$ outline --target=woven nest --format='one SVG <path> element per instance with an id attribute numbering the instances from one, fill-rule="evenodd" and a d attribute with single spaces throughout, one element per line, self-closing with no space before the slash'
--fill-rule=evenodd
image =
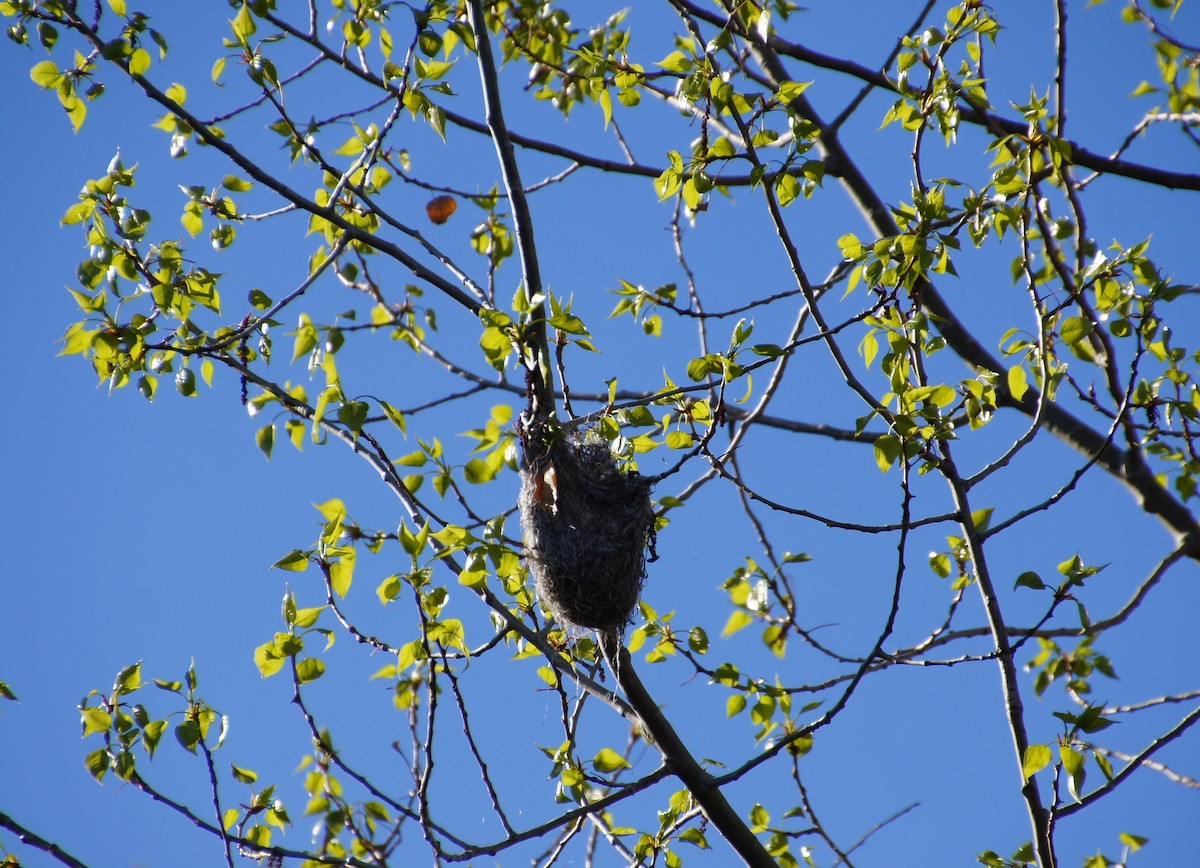
<path id="1" fill-rule="evenodd" d="M 592 431 L 554 439 L 549 447 L 540 446 L 542 455 L 528 455 L 522 476 L 520 500 L 527 563 L 534 577 L 539 598 L 561 624 L 605 631 L 622 631 L 629 623 L 644 581 L 647 545 L 652 551 L 655 518 L 649 497 L 650 482 L 637 474 L 620 472 L 607 443 Z"/>

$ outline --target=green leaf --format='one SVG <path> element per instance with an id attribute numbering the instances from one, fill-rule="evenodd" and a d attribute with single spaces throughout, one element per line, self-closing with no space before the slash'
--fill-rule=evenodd
<path id="1" fill-rule="evenodd" d="M 169 723 L 165 720 L 149 721 L 143 728 L 143 740 L 147 748 L 149 755 L 153 757 L 162 735 Z"/>
<path id="2" fill-rule="evenodd" d="M 249 37 L 253 35 L 257 29 L 256 23 L 247 4 L 243 3 L 242 7 L 234 20 L 230 22 L 234 36 L 240 44 L 248 46 Z"/>
<path id="3" fill-rule="evenodd" d="M 746 696 L 740 692 L 729 696 L 727 700 L 726 709 L 728 718 L 735 716 L 745 709 L 748 703 Z"/>
<path id="4" fill-rule="evenodd" d="M 1061 327 L 1061 337 L 1068 346 L 1073 346 L 1083 341 L 1092 331 L 1092 324 L 1081 316 L 1075 316 L 1065 320 Z"/>
<path id="5" fill-rule="evenodd" d="M 301 572 L 307 569 L 309 561 L 309 553 L 301 550 L 294 550 L 275 563 L 272 568 L 282 569 L 295 572 Z"/>
<path id="6" fill-rule="evenodd" d="M 223 177 L 221 186 L 232 192 L 245 192 L 251 189 L 254 185 L 252 181 L 245 180 L 235 175 L 230 174 Z"/>
<path id="7" fill-rule="evenodd" d="M 105 733 L 112 725 L 112 717 L 108 710 L 92 707 L 84 709 L 82 713 L 83 733 L 84 737 L 94 733 Z"/>
<path id="8" fill-rule="evenodd" d="M 495 478 L 497 471 L 483 459 L 476 458 L 470 460 L 466 465 L 464 469 L 464 477 L 469 483 L 476 484 L 483 484 L 489 482 Z"/>
<path id="9" fill-rule="evenodd" d="M 351 401 L 342 404 L 339 408 L 337 413 L 338 421 L 355 434 L 360 433 L 369 413 L 369 406 L 366 402 L 358 401 Z"/>
<path id="10" fill-rule="evenodd" d="M 684 72 L 691 69 L 693 64 L 691 60 L 684 55 L 681 51 L 673 51 L 662 60 L 657 62 L 655 65 L 672 72 Z"/>
<path id="11" fill-rule="evenodd" d="M 175 735 L 178 742 L 182 747 L 190 752 L 194 753 L 197 744 L 200 742 L 202 735 L 200 724 L 194 719 L 189 718 L 184 720 L 177 725 L 175 729 Z"/>
<path id="12" fill-rule="evenodd" d="M 295 336 L 294 350 L 292 360 L 294 362 L 311 352 L 317 346 L 319 339 L 318 332 L 307 314 L 300 314 L 299 322 Z"/>
<path id="13" fill-rule="evenodd" d="M 263 679 L 280 672 L 287 656 L 280 653 L 275 642 L 268 642 L 255 648 L 254 661 Z"/>
<path id="14" fill-rule="evenodd" d="M 874 454 L 877 465 L 882 472 L 887 472 L 900 456 L 901 448 L 899 439 L 895 435 L 885 434 L 876 438 L 874 445 Z"/>
<path id="15" fill-rule="evenodd" d="M 801 193 L 801 188 L 799 183 L 796 178 L 789 174 L 784 173 L 778 176 L 776 183 L 776 192 L 778 199 L 780 205 L 786 207 L 800 197 Z"/>
<path id="16" fill-rule="evenodd" d="M 317 621 L 321 613 L 325 610 L 326 606 L 308 607 L 296 610 L 291 623 L 296 627 L 302 629 L 306 629 L 314 625 Z"/>
<path id="17" fill-rule="evenodd" d="M 1042 589 L 1046 587 L 1043 581 L 1036 572 L 1026 571 L 1019 575 L 1014 585 L 1014 589 L 1018 587 L 1026 587 L 1038 590 Z"/>
<path id="18" fill-rule="evenodd" d="M 673 450 L 690 448 L 693 444 L 694 440 L 693 436 L 688 432 L 680 431 L 670 431 L 665 438 L 665 442 L 668 447 Z"/>
<path id="19" fill-rule="evenodd" d="M 989 507 L 972 512 L 971 517 L 972 522 L 976 528 L 981 533 L 985 533 L 989 526 L 991 517 L 995 508 Z"/>
<path id="20" fill-rule="evenodd" d="M 1008 388 L 1014 399 L 1018 401 L 1022 400 L 1029 388 L 1025 368 L 1021 365 L 1016 365 L 1008 370 L 1007 375 L 1007 380 Z"/>
<path id="21" fill-rule="evenodd" d="M 1068 788 L 1071 795 L 1078 801 L 1081 793 L 1086 774 L 1085 764 L 1086 758 L 1084 754 L 1067 745 L 1059 744 L 1059 753 L 1063 768 L 1068 776 Z"/>
<path id="22" fill-rule="evenodd" d="M 733 635 L 750 624 L 753 619 L 749 614 L 739 609 L 732 612 L 723 629 L 721 634 L 723 638 L 727 638 Z"/>
<path id="23" fill-rule="evenodd" d="M 356 558 L 355 549 L 348 549 L 337 561 L 329 565 L 330 581 L 331 587 L 340 598 L 345 598 L 351 585 Z"/>
<path id="24" fill-rule="evenodd" d="M 89 753 L 85 758 L 85 766 L 92 777 L 98 782 L 102 781 L 103 777 L 110 767 L 110 758 L 106 748 L 100 748 Z"/>
<path id="25" fill-rule="evenodd" d="M 296 670 L 298 681 L 302 684 L 308 683 L 316 680 L 324 674 L 325 670 L 325 665 L 321 660 L 314 658 L 307 658 L 300 661 L 296 664 Z"/>
<path id="26" fill-rule="evenodd" d="M 270 459 L 274 443 L 275 428 L 274 424 L 268 424 L 259 429 L 256 433 L 255 440 L 258 447 L 264 454 L 268 460 Z"/>
<path id="27" fill-rule="evenodd" d="M 256 773 L 250 770 L 241 768 L 231 763 L 231 768 L 233 776 L 238 782 L 249 784 L 255 782 L 258 777 Z"/>
<path id="28" fill-rule="evenodd" d="M 1027 780 L 1035 774 L 1045 768 L 1051 762 L 1051 750 L 1049 746 L 1042 744 L 1032 744 L 1027 747 L 1024 754 L 1022 766 L 1023 779 Z"/>
<path id="29" fill-rule="evenodd" d="M 952 571 L 952 567 L 953 563 L 950 557 L 944 553 L 933 552 L 929 556 L 930 567 L 939 577 L 944 579 L 949 577 Z"/>
<path id="30" fill-rule="evenodd" d="M 128 60 L 128 66 L 130 74 L 135 75 L 142 75 L 148 71 L 151 65 L 151 55 L 143 48 L 137 48 L 131 55 Z"/>
<path id="31" fill-rule="evenodd" d="M 395 598 L 400 592 L 403 586 L 398 575 L 392 575 L 387 578 L 377 587 L 376 592 L 377 596 L 381 603 L 385 605 Z"/>
<path id="32" fill-rule="evenodd" d="M 54 61 L 46 60 L 38 63 L 30 70 L 30 78 L 36 84 L 47 89 L 56 88 L 65 78 L 60 72 Z"/>
<path id="33" fill-rule="evenodd" d="M 607 88 L 600 92 L 597 102 L 601 108 L 604 118 L 604 129 L 607 130 L 612 118 L 612 100 L 610 91 Z"/>
<path id="34" fill-rule="evenodd" d="M 118 675 L 116 681 L 116 686 L 119 691 L 124 694 L 132 693 L 141 687 L 141 664 L 137 663 L 129 666 L 122 670 Z"/>
<path id="35" fill-rule="evenodd" d="M 1132 852 L 1136 852 L 1142 848 L 1148 842 L 1148 838 L 1127 833 L 1120 833 L 1118 837 L 1121 843 L 1129 848 Z"/>
<path id="36" fill-rule="evenodd" d="M 622 756 L 618 753 L 610 748 L 604 748 L 593 758 L 593 764 L 597 771 L 604 773 L 611 773 L 624 768 L 630 768 L 631 764 Z"/>
<path id="37" fill-rule="evenodd" d="M 406 433 L 406 424 L 403 414 L 389 403 L 383 401 L 379 401 L 380 406 L 386 416 L 402 433 Z"/>

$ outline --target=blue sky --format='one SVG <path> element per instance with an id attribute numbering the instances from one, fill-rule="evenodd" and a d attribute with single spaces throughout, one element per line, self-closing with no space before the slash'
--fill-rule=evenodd
<path id="1" fill-rule="evenodd" d="M 308 736 L 281 679 L 262 681 L 250 654 L 282 626 L 278 605 L 289 583 L 300 605 L 320 604 L 315 576 L 269 570 L 280 555 L 314 541 L 320 520 L 312 505 L 339 496 L 363 527 L 393 528 L 401 511 L 370 469 L 334 444 L 297 453 L 283 442 L 265 462 L 232 376 L 222 371 L 197 399 L 184 400 L 164 386 L 153 406 L 129 388 L 110 396 L 78 358 L 56 359 L 56 341 L 78 314 L 66 290 L 84 250 L 79 230 L 57 224 L 85 180 L 101 175 L 118 147 L 126 164 L 139 163 L 137 196 L 166 237 L 178 230 L 179 184 L 212 184 L 231 168 L 199 148 L 183 161 L 169 160 L 166 136 L 149 125 L 162 114 L 114 78 L 75 136 L 53 97 L 30 83 L 26 70 L 45 55 L 6 44 L 0 54 L 10 126 L 0 139 L 9 185 L 8 254 L 3 284 L 12 314 L 0 355 L 12 393 L 0 438 L 4 525 L 13 530 L 0 597 L 0 675 L 22 700 L 0 707 L 0 808 L 91 865 L 202 866 L 219 863 L 220 847 L 173 814 L 111 778 L 100 788 L 85 774 L 76 703 L 138 659 L 147 677 L 179 679 L 194 660 L 207 701 L 231 717 L 230 739 L 217 755 L 279 784 L 303 845 L 308 829 L 296 766 L 308 750 Z M 920 806 L 870 839 L 857 864 L 969 864 L 984 847 L 1006 853 L 1028 838 L 991 663 L 936 670 L 917 668 L 867 682 L 800 767 L 822 819 L 845 846 L 915 801 Z M 543 273 L 555 293 L 573 295 L 603 354 L 569 356 L 572 389 L 599 393 L 614 374 L 624 388 L 653 389 L 668 366 L 677 380 L 696 343 L 687 323 L 671 321 L 661 342 L 646 342 L 628 320 L 606 321 L 619 278 L 651 287 L 682 278 L 668 239 L 669 207 L 658 203 L 648 180 L 582 174 L 532 197 Z M 1166 536 L 1113 481 L 1093 473 L 1060 507 L 1017 528 L 995 549 L 993 569 L 1009 577 L 1031 568 L 1047 576 L 1072 553 L 1108 567 L 1088 590 L 1093 613 L 1115 609 L 1168 549 Z M 708 488 L 675 515 L 649 577 L 645 600 L 683 625 L 704 624 L 715 641 L 709 662 L 758 655 L 752 631 L 716 641 L 729 608 L 719 584 L 756 549 L 754 532 L 731 505 L 730 491 Z M 886 609 L 895 557 L 895 537 L 834 534 L 817 523 L 765 518 L 780 546 L 814 556 L 794 573 L 809 623 L 838 646 L 862 654 Z M 554 783 L 536 745 L 558 744 L 558 705 L 527 663 L 488 659 L 471 674 L 480 705 L 474 719 L 525 827 L 550 814 Z M 766 491 L 819 513 L 865 524 L 896 516 L 900 487 L 875 469 L 866 448 L 759 431 L 748 448 L 746 473 Z M 1114 149 L 1148 104 L 1123 97 L 1155 73 L 1146 35 L 1119 24 L 1117 4 L 1072 9 L 1071 135 Z M 1124 634 L 1105 645 L 1121 676 L 1096 698 L 1122 704 L 1192 687 L 1199 571 L 1176 567 Z M 686 233 L 688 255 L 713 309 L 787 287 L 787 272 L 756 197 L 745 191 L 718 202 Z M 1148 771 L 1060 829 L 1060 857 L 1069 865 L 1098 850 L 1117 855 L 1116 833 L 1126 831 L 1151 839 L 1131 865 L 1183 865 L 1192 851 L 1190 794 Z M 327 656 L 331 673 L 310 688 L 323 722 L 361 766 L 404 791 L 403 770 L 387 745 L 404 734 L 385 687 L 367 677 L 382 665 L 343 636 Z M 1088 195 L 1094 237 L 1131 243 L 1153 233 L 1152 255 L 1194 283 L 1195 197 L 1105 178 Z M 303 278 L 311 245 L 297 217 L 243 229 L 238 246 L 216 255 L 197 238 L 196 256 L 226 276 L 230 320 L 254 285 L 278 298 Z M 724 722 L 725 694 L 674 663 L 643 667 L 644 676 L 697 755 L 736 765 L 756 751 L 748 724 Z M 212 110 L 225 97 L 206 82 L 228 12 L 224 4 L 193 4 L 183 13 L 157 3 L 172 53 L 154 80 L 187 82 L 190 103 Z M 1021 303 L 1007 277 L 1012 244 L 991 255 L 962 257 L 950 297 L 993 346 Z M 398 349 L 372 340 L 338 355 L 344 375 L 399 406 L 415 406 L 447 381 Z M 498 179 L 487 140 L 453 128 L 445 149 L 427 129 L 408 125 L 415 173 L 481 191 Z M 1020 99 L 1048 84 L 1049 3 L 1006 22 L 1001 57 L 1028 54 L 1028 62 L 995 65 L 993 100 Z M 909 141 L 896 129 L 874 132 L 887 101 L 873 100 L 844 135 L 889 202 L 907 195 Z M 1046 441 L 979 493 L 1001 513 L 1055 491 L 1080 462 L 1066 447 Z M 814 3 L 805 28 L 828 54 L 868 39 L 880 60 L 913 12 L 864 3 L 854 29 L 844 25 L 844 4 Z M 788 213 L 815 275 L 837 262 L 836 237 L 863 225 L 832 183 Z M 862 411 L 839 392 L 827 359 L 811 351 L 776 407 L 806 421 L 850 422 Z M 559 127 L 552 109 L 522 99 L 520 70 L 503 78 L 511 125 L 621 156 L 590 106 Z M 915 533 L 897 642 L 915 642 L 948 604 L 948 590 L 920 563 L 951 529 Z M 361 555 L 350 606 L 364 624 L 407 641 L 412 613 L 379 608 L 372 589 L 397 567 L 395 551 L 373 562 Z M 202 811 L 208 806 L 203 766 L 167 740 L 146 775 Z M 656 164 L 695 135 L 682 121 L 617 113 L 638 158 Z M 461 457 L 470 444 L 454 435 L 483 421 L 493 398 L 456 411 L 423 416 L 393 455 L 415 449 L 415 437 L 436 434 Z M 1177 134 L 1152 130 L 1129 157 L 1196 171 L 1195 149 Z M 786 807 L 787 768 L 762 770 L 729 790 L 734 803 Z M 427 234 L 482 275 L 465 239 L 480 211 L 465 201 L 451 221 Z M 981 466 L 1024 428 L 1022 420 L 1002 418 L 961 448 L 960 459 Z M 443 304 L 440 328 L 450 352 L 479 368 L 472 317 Z M 671 50 L 656 6 L 634 9 L 629 21 L 649 61 Z M 622 748 L 627 727 L 604 709 L 592 708 L 584 730 L 588 746 Z M 1112 735 L 1113 746 L 1132 751 L 1184 713 L 1174 707 Z M 946 157 L 945 173 L 983 171 L 982 136 L 964 131 L 965 145 Z M 470 837 L 478 809 L 482 840 L 497 835 L 478 792 L 464 787 L 458 826 Z M 824 662 L 796 645 L 783 668 L 786 679 L 820 681 Z M 353 301 L 329 278 L 304 308 L 332 315 Z M 478 771 L 449 748 L 440 785 L 448 792 Z M 756 321 L 755 340 L 781 342 L 791 314 L 780 310 Z M 1063 697 L 1046 694 L 1034 739 L 1052 741 Z M 851 94 L 836 82 L 809 91 L 817 108 L 832 114 Z M 1196 776 L 1194 740 L 1162 752 L 1161 761 Z M 507 475 L 480 501 L 499 512 L 515 500 L 515 476 Z M 469 68 L 456 78 L 457 110 L 479 115 Z M 562 162 L 521 154 L 526 182 L 562 170 Z M 450 577 L 441 577 L 483 637 L 484 615 Z M 945 510 L 945 490 L 929 483 L 918 494 L 922 515 Z M 397 208 L 419 216 L 426 193 L 398 188 Z M 282 373 L 291 340 L 278 336 L 276 374 L 304 380 L 303 366 Z M 726 864 L 716 837 L 712 855 L 684 849 L 689 864 Z M 661 788 L 639 803 L 643 823 L 671 790 Z M 663 449 L 645 456 L 643 472 L 656 473 L 671 461 Z M 230 127 L 255 142 L 274 141 L 251 121 Z M 1196 42 L 1200 23 L 1189 9 L 1175 27 Z M 518 274 L 513 264 L 500 271 L 501 298 L 510 295 Z M 699 467 L 660 486 L 657 495 L 678 493 Z M 500 864 L 527 864 L 531 850 L 501 856 Z M 1037 611 L 1014 594 L 1015 619 Z M 719 345 L 733 325 L 728 321 L 713 331 Z M 165 713 L 169 696 L 144 698 Z M 224 793 L 245 798 L 225 774 Z M 31 866 L 47 857 L 17 849 Z M 570 5 L 584 23 L 589 4 Z"/>

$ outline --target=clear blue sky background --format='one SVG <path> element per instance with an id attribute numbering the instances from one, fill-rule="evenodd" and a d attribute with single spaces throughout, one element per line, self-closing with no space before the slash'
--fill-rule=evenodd
<path id="1" fill-rule="evenodd" d="M 155 235 L 174 232 L 182 183 L 213 184 L 231 168 L 198 149 L 183 163 L 168 159 L 166 135 L 149 127 L 161 113 L 114 77 L 76 136 L 52 96 L 30 83 L 26 70 L 45 55 L 6 44 L 0 54 L 7 127 L 0 138 L 7 192 L 5 294 L 10 323 L 0 349 L 9 395 L 0 437 L 0 515 L 11 539 L 0 586 L 0 675 L 22 700 L 0 706 L 0 808 L 94 866 L 208 866 L 221 861 L 217 843 L 115 779 L 98 788 L 82 765 L 97 739 L 81 742 L 76 702 L 138 659 L 146 676 L 177 680 L 195 660 L 204 696 L 233 722 L 218 768 L 236 762 L 279 784 L 303 844 L 307 827 L 296 767 L 309 742 L 282 679 L 262 682 L 250 654 L 282 625 L 276 612 L 288 581 L 304 606 L 320 602 L 315 579 L 268 570 L 282 553 L 309 545 L 318 531 L 313 504 L 341 496 L 364 527 L 391 528 L 400 512 L 368 468 L 334 445 L 298 454 L 282 443 L 268 464 L 256 448 L 235 380 L 223 371 L 198 399 L 182 400 L 165 386 L 153 406 L 131 390 L 109 396 L 79 359 L 58 359 L 56 340 L 78 315 L 66 287 L 83 252 L 80 231 L 57 224 L 85 180 L 101 175 L 119 145 L 126 164 L 140 163 L 136 199 L 156 214 Z M 858 852 L 860 865 L 964 865 L 985 847 L 1007 853 L 1027 837 L 994 667 L 977 664 L 934 672 L 919 668 L 868 682 L 802 766 L 822 819 L 845 846 L 912 801 L 921 805 Z M 647 348 L 629 322 L 604 323 L 618 278 L 651 286 L 679 278 L 666 231 L 670 211 L 656 202 L 650 183 L 594 175 L 534 197 L 544 274 L 556 292 L 574 294 L 605 355 L 574 359 L 572 387 L 593 393 L 615 372 L 625 388 L 653 388 L 667 363 L 679 379 L 692 335 L 674 324 L 660 347 Z M 1046 575 L 1073 553 L 1110 566 L 1096 583 L 1093 616 L 1116 607 L 1165 551 L 1166 538 L 1112 481 L 1093 475 L 1059 509 L 1016 530 L 993 566 L 1009 576 L 1033 568 Z M 844 648 L 862 653 L 887 606 L 895 539 L 851 537 L 769 518 L 783 546 L 815 555 L 797 574 L 810 623 Z M 755 547 L 752 532 L 712 490 L 689 504 L 662 539 L 645 597 L 658 611 L 678 610 L 677 625 L 705 624 L 714 640 L 728 611 L 719 584 Z M 900 493 L 859 448 L 762 434 L 747 462 L 764 489 L 822 513 L 867 523 L 895 517 Z M 1117 3 L 1090 9 L 1072 3 L 1072 92 L 1104 97 L 1074 103 L 1070 134 L 1114 149 L 1148 104 L 1123 97 L 1154 72 L 1146 35 L 1119 24 Z M 1194 860 L 1195 796 L 1145 771 L 1119 792 L 1061 828 L 1061 857 L 1067 866 L 1099 848 L 1118 855 L 1115 834 L 1126 830 L 1152 840 L 1132 865 L 1175 866 Z M 1173 572 L 1124 639 L 1107 648 L 1123 678 L 1098 699 L 1127 702 L 1194 687 L 1199 571 L 1189 565 Z M 742 191 L 734 203 L 717 202 L 689 236 L 689 254 L 714 308 L 786 287 L 786 272 L 753 194 Z M 517 677 L 481 666 L 480 681 L 491 680 L 490 713 L 476 724 L 500 752 L 493 765 L 529 798 L 520 827 L 546 816 L 554 787 L 533 744 L 557 744 L 557 701 L 529 670 Z M 311 693 L 334 737 L 369 771 L 404 791 L 403 773 L 386 746 L 404 733 L 383 685 L 366 677 L 382 664 L 342 639 L 329 656 L 331 673 Z M 1154 232 L 1153 255 L 1194 283 L 1197 198 L 1105 179 L 1090 205 L 1094 236 L 1131 243 Z M 253 285 L 278 297 L 302 278 L 311 248 L 293 221 L 245 230 L 243 242 L 217 257 L 193 241 L 208 267 L 228 273 L 228 319 Z M 725 694 L 692 681 L 679 666 L 647 668 L 646 677 L 696 753 L 736 765 L 755 750 L 748 726 L 723 724 Z M 213 111 L 223 97 L 206 82 L 229 11 L 224 3 L 156 4 L 173 55 L 153 77 L 188 84 L 194 104 Z M 831 54 L 868 40 L 864 63 L 881 59 L 913 13 L 889 3 L 856 4 L 851 29 L 845 4 L 817 2 L 804 38 Z M 1047 88 L 1050 3 L 1001 8 L 1004 50 L 1029 62 L 995 67 L 994 102 Z M 995 343 L 1019 301 L 1008 283 L 1009 248 L 963 264 L 951 300 Z M 445 151 L 427 131 L 409 125 L 416 172 L 485 190 L 497 177 L 486 140 L 453 128 Z M 816 275 L 836 262 L 836 237 L 864 227 L 833 189 L 789 212 Z M 863 110 L 853 151 L 892 202 L 907 193 L 907 139 L 896 129 L 874 134 L 885 101 Z M 1064 447 L 1047 443 L 986 493 L 998 510 L 1046 496 L 1066 480 L 1078 459 Z M 348 350 L 341 366 L 401 407 L 440 387 L 393 348 L 380 358 Z M 944 528 L 918 534 L 898 642 L 918 639 L 947 600 L 947 588 L 920 565 L 924 552 L 943 546 Z M 847 423 L 861 411 L 841 397 L 825 363 L 811 352 L 812 370 L 775 410 L 813 422 L 827 417 L 826 401 Z M 587 143 L 602 135 L 598 111 L 583 108 L 562 134 L 548 108 L 524 103 L 519 73 L 504 78 L 513 127 Z M 208 805 L 202 765 L 166 739 L 147 776 L 200 810 Z M 372 590 L 398 563 L 361 559 L 354 592 L 367 625 L 403 636 L 393 609 L 380 614 Z M 1133 147 L 1132 158 L 1197 171 L 1198 160 L 1178 134 L 1159 131 Z M 670 50 L 660 11 L 644 3 L 629 19 L 648 61 Z M 463 202 L 458 215 L 429 236 L 482 274 L 465 240 L 477 210 Z M 639 159 L 662 163 L 660 128 L 629 113 L 617 114 Z M 487 404 L 421 424 L 461 454 L 467 446 L 452 434 L 481 424 Z M 470 317 L 445 305 L 441 323 L 461 359 L 476 351 Z M 744 807 L 788 783 L 784 769 L 756 775 L 730 793 Z M 1181 714 L 1172 709 L 1112 737 L 1113 746 L 1132 750 Z M 985 461 L 1023 423 L 1000 420 L 967 460 Z M 620 749 L 624 728 L 596 708 L 588 737 Z M 1195 739 L 1162 752 L 1161 760 L 1197 775 Z M 351 302 L 331 279 L 312 306 L 335 312 Z M 833 86 L 810 94 L 831 115 L 853 91 Z M 527 182 L 563 168 L 559 162 L 523 156 Z M 458 76 L 461 111 L 479 115 L 468 69 Z M 454 821 L 470 837 L 472 812 L 486 813 L 473 790 Z M 479 776 L 470 763 L 446 759 L 445 781 Z M 787 322 L 759 321 L 755 339 L 781 341 Z M 1196 13 L 1187 10 L 1176 26 L 1185 39 L 1200 40 Z M 707 857 L 684 850 L 690 864 L 725 864 L 728 852 L 718 847 Z M 397 189 L 403 207 L 418 215 L 424 193 Z M 509 476 L 492 496 L 499 511 L 516 496 Z M 788 677 L 821 664 L 793 650 Z M 920 511 L 938 513 L 944 494 L 929 486 Z M 643 468 L 656 473 L 670 458 L 652 452 Z M 46 856 L 18 850 L 28 865 L 49 864 Z M 512 266 L 501 274 L 506 297 L 517 279 Z M 525 851 L 500 858 L 501 864 L 528 864 Z M 753 648 L 751 630 L 726 645 Z M 1056 735 L 1047 710 L 1040 741 Z M 672 148 L 691 138 L 677 123 Z M 163 713 L 166 694 L 144 697 Z M 676 493 L 688 475 L 657 492 Z M 573 4 L 582 24 L 590 4 Z M 225 775 L 225 793 L 243 795 Z"/>

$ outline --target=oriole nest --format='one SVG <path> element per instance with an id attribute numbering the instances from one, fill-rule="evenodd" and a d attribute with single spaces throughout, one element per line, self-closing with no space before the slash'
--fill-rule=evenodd
<path id="1" fill-rule="evenodd" d="M 649 497 L 651 482 L 634 472 L 621 472 L 606 442 L 591 430 L 552 438 L 549 443 L 527 442 L 520 501 L 527 565 L 535 578 L 538 596 L 561 624 L 619 633 L 629 624 L 646 576 L 646 552 L 648 545 L 653 556 L 655 515 Z"/>

